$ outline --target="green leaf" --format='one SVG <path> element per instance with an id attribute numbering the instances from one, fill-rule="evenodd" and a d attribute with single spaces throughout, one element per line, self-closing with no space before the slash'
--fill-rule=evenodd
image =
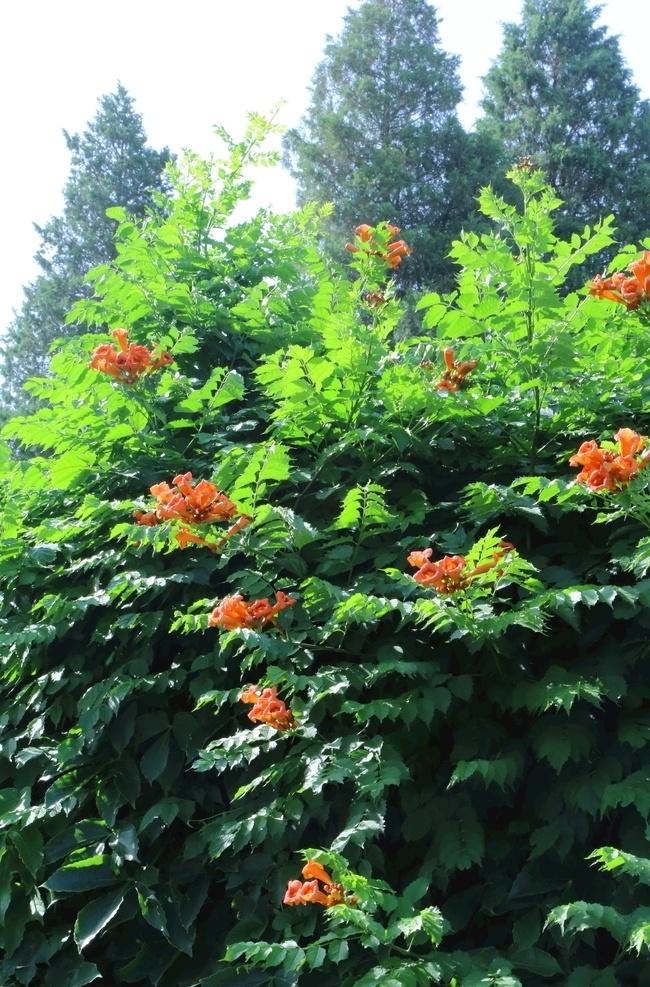
<path id="1" fill-rule="evenodd" d="M 492 783 L 496 784 L 503 790 L 506 785 L 512 785 L 519 772 L 519 764 L 516 758 L 495 758 L 491 760 L 478 759 L 469 762 L 459 761 L 452 774 L 448 786 L 449 788 L 458 783 L 476 776 L 480 777 L 486 786 Z"/>
<path id="2" fill-rule="evenodd" d="M 513 939 L 518 950 L 526 950 L 533 946 L 539 938 L 541 927 L 540 917 L 537 909 L 531 909 L 515 921 L 513 928 Z"/>
<path id="3" fill-rule="evenodd" d="M 179 813 L 180 805 L 179 800 L 171 797 L 167 797 L 151 806 L 147 811 L 143 817 L 140 824 L 140 831 L 143 831 L 152 822 L 157 819 L 161 819 L 165 826 L 170 826 Z"/>
<path id="4" fill-rule="evenodd" d="M 170 736 L 169 732 L 165 732 L 150 746 L 143 756 L 140 763 L 140 770 L 150 783 L 152 782 L 162 774 L 167 766 L 169 755 Z"/>
<path id="5" fill-rule="evenodd" d="M 65 452 L 50 462 L 48 469 L 49 479 L 54 489 L 66 490 L 73 486 L 79 478 L 83 476 L 95 465 L 96 457 L 90 450 Z"/>
<path id="6" fill-rule="evenodd" d="M 508 957 L 514 965 L 515 969 L 522 969 L 542 977 L 551 977 L 561 973 L 562 969 L 556 959 L 547 952 L 538 948 L 531 947 L 527 948 L 514 948 L 509 951 Z"/>
<path id="7" fill-rule="evenodd" d="M 116 220 L 119 222 L 125 222 L 129 216 L 123 206 L 113 206 L 105 209 L 105 214 L 108 218 Z"/>
<path id="8" fill-rule="evenodd" d="M 574 969 L 566 981 L 566 987 L 620 987 L 620 981 L 617 976 L 614 968 L 610 967 L 600 971 L 592 968 L 581 966 Z"/>
<path id="9" fill-rule="evenodd" d="M 64 984 L 68 987 L 84 987 L 102 977 L 95 963 L 85 962 L 79 957 L 74 957 L 66 954 L 54 958 L 48 966 L 44 981 L 45 987 L 60 987 Z"/>
<path id="10" fill-rule="evenodd" d="M 163 907 L 154 894 L 147 890 L 144 892 L 138 890 L 138 900 L 143 918 L 154 928 L 168 938 L 167 921 Z"/>
<path id="11" fill-rule="evenodd" d="M 44 859 L 46 863 L 51 863 L 66 856 L 77 848 L 90 845 L 94 843 L 108 839 L 110 832 L 106 825 L 97 820 L 82 820 L 68 826 L 58 836 L 54 837 L 44 846 Z"/>
<path id="12" fill-rule="evenodd" d="M 15 847 L 22 862 L 32 876 L 36 878 L 43 861 L 43 843 L 41 834 L 36 825 L 31 825 L 18 832 L 14 830 L 10 830 L 8 835 Z"/>
<path id="13" fill-rule="evenodd" d="M 572 934 L 589 929 L 604 928 L 620 943 L 625 942 L 627 925 L 626 918 L 612 907 L 583 901 L 578 901 L 558 906 L 551 910 L 544 926 L 559 925 L 563 935 Z"/>
<path id="14" fill-rule="evenodd" d="M 0 857 L 0 926 L 4 922 L 6 913 L 12 899 L 13 887 L 12 879 L 16 869 L 17 863 L 12 852 L 5 849 Z"/>
<path id="15" fill-rule="evenodd" d="M 122 756 L 116 764 L 116 768 L 114 777 L 115 785 L 120 794 L 134 807 L 140 793 L 140 773 L 134 760 L 128 756 Z"/>
<path id="16" fill-rule="evenodd" d="M 50 876 L 43 886 L 54 892 L 80 892 L 107 886 L 116 883 L 118 879 L 110 864 L 111 857 L 105 855 L 97 855 L 83 860 L 65 864 Z"/>
<path id="17" fill-rule="evenodd" d="M 347 940 L 343 939 L 339 939 L 329 943 L 327 950 L 327 955 L 330 961 L 337 964 L 347 959 L 349 952 L 349 948 Z"/>
<path id="18" fill-rule="evenodd" d="M 128 890 L 128 886 L 124 886 L 99 897 L 82 908 L 78 914 L 74 927 L 74 938 L 81 951 L 94 940 L 111 920 L 115 917 L 121 906 Z"/>
<path id="19" fill-rule="evenodd" d="M 413 905 L 417 902 L 421 900 L 428 891 L 431 885 L 431 879 L 426 876 L 420 876 L 413 881 L 406 887 L 402 893 L 402 897 L 409 905 Z"/>
<path id="20" fill-rule="evenodd" d="M 278 443 L 272 442 L 258 447 L 247 457 L 248 461 L 245 467 L 229 486 L 228 495 L 239 507 L 244 512 L 253 512 L 257 504 L 264 497 L 269 486 L 287 479 L 290 473 L 290 459 L 288 449 Z"/>

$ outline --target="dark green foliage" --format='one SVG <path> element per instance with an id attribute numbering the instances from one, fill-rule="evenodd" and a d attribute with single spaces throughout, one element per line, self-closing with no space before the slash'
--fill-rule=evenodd
<path id="1" fill-rule="evenodd" d="M 455 112 L 462 93 L 457 70 L 459 58 L 441 51 L 435 8 L 425 0 L 364 0 L 356 10 L 347 13 L 340 37 L 328 43 L 314 74 L 311 104 L 301 126 L 285 136 L 286 163 L 297 181 L 299 202 L 334 202 L 334 211 L 328 226 L 334 256 L 340 256 L 343 245 L 358 224 L 387 221 L 402 227 L 415 253 L 397 274 L 400 285 L 434 284 L 442 290 L 453 286 L 453 270 L 446 256 L 451 238 L 477 217 L 474 196 L 493 171 L 495 148 L 487 137 L 480 141 L 464 132 Z"/>
<path id="2" fill-rule="evenodd" d="M 248 189 L 240 167 L 265 128 L 255 119 L 247 137 L 213 168 L 191 157 L 174 171 L 175 197 L 141 228 L 120 215 L 118 258 L 92 275 L 98 295 L 76 307 L 76 321 L 128 328 L 135 342 L 173 349 L 175 363 L 129 388 L 87 367 L 96 335 L 72 339 L 54 359 L 51 378 L 31 386 L 50 407 L 6 427 L 4 436 L 32 455 L 15 462 L 3 446 L 2 635 L 0 846 L 1 981 L 6 987 L 96 983 L 170 987 L 375 987 L 640 987 L 646 977 L 648 853 L 648 539 L 641 519 L 648 494 L 645 471 L 618 495 L 593 495 L 575 484 L 567 459 L 584 439 L 608 437 L 621 425 L 648 431 L 648 316 L 587 297 L 560 295 L 566 272 L 611 242 L 607 226 L 569 244 L 556 240 L 550 215 L 557 202 L 537 173 L 512 173 L 525 205 L 522 214 L 486 190 L 480 200 L 493 232 L 466 235 L 452 247 L 460 272 L 456 295 L 426 295 L 421 304 L 429 335 L 394 344 L 400 314 L 378 257 L 353 255 L 359 282 L 320 258 L 316 213 L 232 225 L 231 210 Z M 135 526 L 130 512 L 153 505 L 147 488 L 187 470 L 217 483 L 254 521 L 218 552 L 177 548 L 168 525 Z M 299 601 L 271 624 L 229 631 L 207 626 L 207 615 L 224 596 L 271 597 L 280 589 Z M 282 907 L 284 891 L 310 856 L 319 859 L 359 900 L 349 905 Z M 462 592 L 446 595 L 413 580 L 406 556 L 428 546 L 439 556 L 461 554 L 480 572 Z M 299 721 L 295 732 L 252 723 L 238 695 L 253 682 L 276 687 Z M 457 393 L 437 389 L 443 346 L 477 365 Z M 382 289 L 388 301 L 378 309 L 363 299 Z"/>
<path id="3" fill-rule="evenodd" d="M 78 333 L 81 329 L 65 319 L 73 303 L 88 293 L 83 280 L 90 269 L 115 257 L 114 238 L 116 223 L 106 215 L 107 208 L 122 206 L 135 218 L 142 217 L 153 204 L 152 192 L 160 192 L 169 187 L 162 172 L 170 158 L 168 149 L 157 151 L 147 146 L 141 116 L 133 110 L 133 100 L 119 83 L 116 92 L 100 98 L 97 115 L 83 134 L 63 134 L 71 156 L 71 169 L 64 191 L 64 210 L 61 216 L 52 218 L 44 227 L 35 226 L 42 242 L 35 257 L 43 271 L 25 290 L 25 301 L 6 334 L 2 350 L 3 404 L 5 416 L 34 408 L 33 401 L 21 389 L 28 378 L 48 372 L 50 346 L 56 339 Z"/>
<path id="4" fill-rule="evenodd" d="M 542 170 L 564 204 L 558 214 L 558 233 L 565 238 L 614 213 L 619 243 L 634 243 L 650 234 L 648 211 L 644 205 L 650 192 L 650 165 L 646 151 L 650 140 L 650 103 L 640 99 L 621 54 L 618 39 L 596 24 L 601 7 L 584 0 L 524 0 L 521 24 L 505 23 L 502 52 L 484 79 L 487 95 L 482 104 L 486 116 L 477 124 L 478 135 L 494 138 L 504 147 L 508 164 L 528 154 Z"/>

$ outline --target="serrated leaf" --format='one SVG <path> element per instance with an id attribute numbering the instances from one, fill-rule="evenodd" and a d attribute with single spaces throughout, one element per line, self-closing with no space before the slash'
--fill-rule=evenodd
<path id="1" fill-rule="evenodd" d="M 542 977 L 552 977 L 562 972 L 560 965 L 554 957 L 544 950 L 533 947 L 527 948 L 512 948 L 508 953 L 508 957 L 517 969 L 522 969 Z"/>
<path id="2" fill-rule="evenodd" d="M 10 830 L 8 836 L 15 847 L 22 862 L 33 877 L 37 876 L 43 861 L 43 843 L 41 833 L 34 824 L 20 831 Z"/>
<path id="3" fill-rule="evenodd" d="M 118 879 L 111 866 L 110 862 L 111 858 L 106 855 L 97 855 L 80 861 L 65 864 L 51 875 L 44 883 L 44 887 L 53 892 L 80 892 L 107 886 L 116 883 Z"/>
<path id="4" fill-rule="evenodd" d="M 143 756 L 140 762 L 140 769 L 145 778 L 150 782 L 152 782 L 159 777 L 164 771 L 167 765 L 169 757 L 170 736 L 169 732 L 165 732 L 150 746 Z"/>
<path id="5" fill-rule="evenodd" d="M 337 964 L 347 959 L 349 952 L 348 940 L 342 939 L 329 943 L 327 950 L 327 955 L 329 960 L 334 963 Z"/>
<path id="6" fill-rule="evenodd" d="M 118 912 L 127 893 L 127 887 L 122 887 L 96 899 L 81 909 L 77 916 L 74 927 L 74 938 L 81 951 L 95 939 Z"/>

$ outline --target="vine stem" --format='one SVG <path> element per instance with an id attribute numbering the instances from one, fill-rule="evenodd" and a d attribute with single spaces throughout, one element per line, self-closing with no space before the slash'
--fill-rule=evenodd
<path id="1" fill-rule="evenodd" d="M 535 308 L 533 287 L 535 270 L 535 263 L 528 244 L 525 244 L 522 249 L 527 277 L 527 306 L 525 318 L 526 322 L 527 340 L 529 347 L 533 344 L 535 332 Z M 535 409 L 534 423 L 530 443 L 530 464 L 531 472 L 535 473 L 537 454 L 537 445 L 541 420 L 541 394 L 539 386 L 535 384 L 533 390 Z M 525 186 L 522 190 L 524 201 L 523 217 L 527 218 L 531 198 Z"/>

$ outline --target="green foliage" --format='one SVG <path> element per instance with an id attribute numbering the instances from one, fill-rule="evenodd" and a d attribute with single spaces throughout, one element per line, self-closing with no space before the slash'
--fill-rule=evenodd
<path id="1" fill-rule="evenodd" d="M 353 258 L 356 283 L 323 260 L 316 247 L 322 218 L 314 211 L 235 223 L 231 213 L 250 190 L 243 163 L 257 159 L 267 125 L 255 116 L 241 141 L 226 140 L 226 156 L 206 163 L 189 154 L 172 169 L 173 195 L 140 225 L 119 211 L 116 258 L 89 275 L 96 294 L 78 304 L 71 319 L 90 328 L 126 327 L 135 343 L 171 350 L 175 362 L 128 386 L 88 367 L 97 334 L 74 337 L 54 357 L 51 377 L 29 385 L 46 407 L 6 426 L 0 451 L 3 525 L 0 547 L 0 772 L 0 981 L 7 987 L 101 982 L 159 987 L 441 985 L 445 987 L 638 987 L 644 974 L 648 933 L 646 826 L 650 814 L 646 548 L 644 471 L 623 494 L 592 493 L 574 482 L 568 460 L 581 442 L 627 427 L 647 430 L 647 315 L 563 289 L 567 273 L 610 242 L 609 223 L 565 244 L 555 236 L 551 213 L 557 202 L 536 171 L 514 170 L 522 212 L 485 190 L 480 201 L 492 232 L 464 235 L 452 248 L 460 269 L 456 292 L 423 298 L 427 335 L 397 342 L 400 307 L 385 282 L 385 264 L 370 254 Z M 178 547 L 172 521 L 136 525 L 133 513 L 157 509 L 150 488 L 187 472 L 217 485 L 251 521 L 230 531 L 233 518 L 191 526 L 215 546 Z M 343 889 L 337 904 L 282 905 L 307 860 L 318 862 Z M 447 593 L 413 578 L 407 555 L 466 573 Z M 252 685 L 274 689 L 297 723 L 276 729 L 263 696 L 248 706 Z M 456 391 L 439 387 L 453 345 L 452 363 L 477 361 Z M 373 306 L 366 295 L 382 291 L 387 303 Z"/>

